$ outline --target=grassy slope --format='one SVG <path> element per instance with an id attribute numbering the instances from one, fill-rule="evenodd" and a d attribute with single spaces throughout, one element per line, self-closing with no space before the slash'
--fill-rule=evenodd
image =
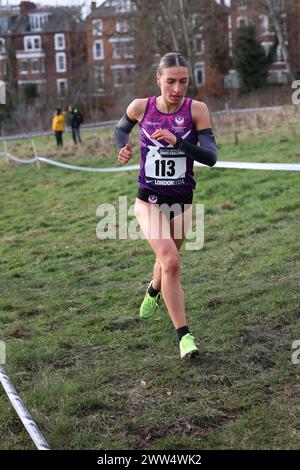
<path id="1" fill-rule="evenodd" d="M 153 256 L 143 240 L 98 240 L 95 234 L 97 222 L 96 207 L 105 201 L 117 205 L 119 195 L 129 195 L 129 204 L 135 200 L 136 172 L 105 174 L 73 172 L 43 165 L 39 172 L 35 166 L 7 164 L 2 157 L 0 161 L 1 186 L 0 247 L 1 296 L 0 301 L 1 338 L 7 343 L 7 370 L 15 386 L 52 447 L 59 449 L 134 449 L 299 448 L 300 434 L 298 419 L 300 400 L 298 390 L 300 366 L 291 364 L 291 343 L 299 338 L 299 173 L 213 169 L 196 169 L 197 185 L 195 202 L 205 202 L 205 244 L 202 251 L 182 251 L 182 282 L 185 292 L 189 324 L 194 334 L 205 342 L 207 352 L 198 363 L 186 366 L 178 361 L 178 347 L 164 305 L 152 322 L 138 321 L 138 309 L 151 275 Z M 300 128 L 294 124 L 289 127 L 282 125 L 267 133 L 239 133 L 240 145 L 234 145 L 228 135 L 220 138 L 220 160 L 299 162 Z M 86 134 L 85 145 L 75 153 L 68 137 L 64 151 L 57 155 L 58 160 L 101 166 L 115 162 L 109 131 Z M 29 449 L 34 447 L 1 389 L 0 394 L 0 449 Z M 43 138 L 35 140 L 40 154 L 53 156 L 53 139 Z M 10 144 L 11 153 L 28 156 L 28 142 Z"/>

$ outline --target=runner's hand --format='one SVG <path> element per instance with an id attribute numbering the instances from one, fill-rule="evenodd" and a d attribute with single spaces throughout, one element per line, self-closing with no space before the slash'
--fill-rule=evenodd
<path id="1" fill-rule="evenodd" d="M 164 140 L 170 144 L 174 146 L 176 144 L 177 138 L 177 137 L 168 130 L 166 129 L 157 129 L 150 137 L 159 141 Z"/>
<path id="2" fill-rule="evenodd" d="M 125 164 L 130 160 L 132 156 L 132 152 L 131 148 L 129 144 L 127 144 L 121 149 L 120 149 L 118 158 L 118 162 Z"/>

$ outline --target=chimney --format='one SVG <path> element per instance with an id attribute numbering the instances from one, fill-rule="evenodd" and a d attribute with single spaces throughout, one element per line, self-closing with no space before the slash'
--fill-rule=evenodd
<path id="1" fill-rule="evenodd" d="M 96 1 L 92 1 L 91 4 L 91 11 L 92 11 L 96 10 L 97 6 L 97 2 Z"/>
<path id="2" fill-rule="evenodd" d="M 36 9 L 36 4 L 30 1 L 21 1 L 20 5 L 19 6 L 21 15 L 25 15 L 32 11 Z"/>

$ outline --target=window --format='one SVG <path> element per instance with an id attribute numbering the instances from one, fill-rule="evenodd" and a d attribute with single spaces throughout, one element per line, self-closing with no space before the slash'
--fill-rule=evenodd
<path id="1" fill-rule="evenodd" d="M 26 60 L 21 60 L 20 63 L 20 74 L 28 74 L 28 69 L 29 69 L 28 65 L 28 61 Z"/>
<path id="2" fill-rule="evenodd" d="M 135 72 L 135 67 L 133 66 L 128 66 L 130 67 L 126 67 L 127 83 L 131 84 L 132 83 L 134 82 Z"/>
<path id="3" fill-rule="evenodd" d="M 120 45 L 121 44 L 117 42 L 113 42 L 112 45 L 112 56 L 114 59 L 122 57 L 121 56 Z"/>
<path id="4" fill-rule="evenodd" d="M 65 79 L 57 79 L 57 92 L 59 96 L 66 96 L 67 92 L 67 80 Z"/>
<path id="5" fill-rule="evenodd" d="M 95 90 L 98 91 L 102 91 L 104 88 L 104 71 L 103 67 L 99 66 L 95 66 L 95 70 L 94 68 L 95 74 Z"/>
<path id="6" fill-rule="evenodd" d="M 106 0 L 103 6 L 106 7 L 115 7 L 118 12 L 123 12 L 136 10 L 136 7 L 134 3 L 130 0 Z"/>
<path id="7" fill-rule="evenodd" d="M 94 59 L 104 59 L 104 54 L 103 41 L 101 40 L 95 40 L 93 46 L 93 51 Z"/>
<path id="8" fill-rule="evenodd" d="M 268 35 L 272 34 L 272 36 L 275 32 L 274 24 L 272 18 L 271 18 L 266 15 L 261 15 L 259 16 L 260 22 L 260 31 L 262 35 Z"/>
<path id="9" fill-rule="evenodd" d="M 269 32 L 269 19 L 267 15 L 260 15 L 260 27 L 261 33 L 262 35 L 270 33 Z"/>
<path id="10" fill-rule="evenodd" d="M 98 36 L 103 34 L 103 25 L 102 20 L 98 19 L 94 20 L 93 21 L 93 36 Z"/>
<path id="11" fill-rule="evenodd" d="M 131 0 L 120 0 L 120 1 L 116 3 L 120 4 L 116 7 L 118 7 L 118 11 L 122 12 L 131 11 L 131 10 L 133 7 L 132 3 L 131 5 Z"/>
<path id="12" fill-rule="evenodd" d="M 272 42 L 261 42 L 261 44 L 263 47 L 265 51 L 266 57 L 269 53 L 270 49 L 272 46 Z"/>
<path id="13" fill-rule="evenodd" d="M 113 69 L 113 78 L 114 86 L 118 86 L 122 85 L 122 72 L 121 68 L 117 68 Z"/>
<path id="14" fill-rule="evenodd" d="M 194 39 L 195 54 L 199 55 L 203 54 L 204 50 L 204 43 L 202 35 L 196 35 Z"/>
<path id="15" fill-rule="evenodd" d="M 116 32 L 121 33 L 125 33 L 129 31 L 129 22 L 126 20 L 118 20 L 116 23 Z"/>
<path id="16" fill-rule="evenodd" d="M 244 26 L 247 26 L 248 24 L 248 18 L 246 17 L 241 17 L 241 16 L 237 18 L 237 27 L 240 28 Z"/>
<path id="17" fill-rule="evenodd" d="M 283 1 L 281 0 L 272 0 L 272 5 L 275 9 L 279 9 L 283 8 Z"/>
<path id="18" fill-rule="evenodd" d="M 56 71 L 59 72 L 66 72 L 67 65 L 66 64 L 66 54 L 64 53 L 57 53 L 56 56 Z"/>
<path id="19" fill-rule="evenodd" d="M 283 52 L 281 44 L 280 46 L 279 44 L 276 51 L 275 62 L 279 62 L 284 63 L 285 61 Z"/>
<path id="20" fill-rule="evenodd" d="M 7 64 L 6 60 L 2 60 L 1 63 L 2 61 L 2 74 L 5 75 L 7 74 Z M 1 86 L 0 89 L 1 91 Z M 0 102 L 1 104 L 1 99 Z"/>
<path id="21" fill-rule="evenodd" d="M 194 74 L 196 86 L 199 87 L 203 85 L 204 85 L 205 80 L 204 79 L 204 63 L 196 63 L 195 65 Z"/>
<path id="22" fill-rule="evenodd" d="M 41 42 L 39 36 L 38 38 L 34 38 L 34 49 L 40 49 L 41 47 Z"/>
<path id="23" fill-rule="evenodd" d="M 287 14 L 283 13 L 282 15 L 281 13 L 281 24 L 284 36 L 285 35 L 287 35 Z"/>
<path id="24" fill-rule="evenodd" d="M 268 82 L 272 84 L 288 84 L 289 82 L 288 74 L 287 71 L 283 70 L 279 70 L 275 71 L 274 70 L 269 72 Z"/>
<path id="25" fill-rule="evenodd" d="M 134 50 L 133 43 L 131 42 L 126 42 L 124 43 L 125 53 L 125 58 L 133 58 L 134 56 Z"/>
<path id="26" fill-rule="evenodd" d="M 30 26 L 31 31 L 41 31 L 46 21 L 48 20 L 49 14 L 29 14 L 29 18 Z"/>
<path id="27" fill-rule="evenodd" d="M 55 49 L 57 50 L 61 50 L 65 49 L 65 35 L 63 34 L 55 34 L 54 40 L 55 44 Z"/>
<path id="28" fill-rule="evenodd" d="M 0 38 L 0 54 L 5 54 L 5 38 Z"/>
<path id="29" fill-rule="evenodd" d="M 261 42 L 261 44 L 263 47 L 265 51 L 265 54 L 268 55 L 270 48 L 272 44 L 269 42 Z"/>
<path id="30" fill-rule="evenodd" d="M 195 29 L 200 29 L 200 28 L 202 24 L 201 15 L 198 13 L 193 13 L 192 16 L 192 27 Z"/>
<path id="31" fill-rule="evenodd" d="M 31 60 L 31 69 L 32 73 L 39 73 L 40 71 L 40 64 L 39 59 L 34 58 L 32 59 Z"/>
<path id="32" fill-rule="evenodd" d="M 247 1 L 245 0 L 238 0 L 238 9 L 246 9 L 247 7 Z"/>
<path id="33" fill-rule="evenodd" d="M 41 40 L 40 36 L 25 36 L 24 41 L 24 49 L 28 51 L 29 50 L 40 50 L 41 48 Z"/>

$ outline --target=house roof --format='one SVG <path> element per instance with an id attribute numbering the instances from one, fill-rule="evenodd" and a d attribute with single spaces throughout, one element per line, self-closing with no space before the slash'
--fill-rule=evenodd
<path id="1" fill-rule="evenodd" d="M 74 31 L 78 32 L 86 30 L 86 23 L 80 20 L 80 9 L 76 8 L 62 8 L 58 9 L 50 8 L 39 8 L 25 15 L 21 15 L 16 18 L 12 26 L 11 31 L 12 35 L 19 35 L 32 33 L 32 34 L 64 32 L 69 32 Z M 30 23 L 30 15 L 42 14 L 43 13 L 49 13 L 49 17 L 42 27 L 41 31 L 32 30 Z"/>
<path id="2" fill-rule="evenodd" d="M 121 17 L 132 16 L 135 10 L 135 5 L 130 9 L 124 8 L 124 3 L 126 3 L 126 0 L 105 0 L 101 6 L 95 8 L 87 18 L 100 18 L 120 16 Z M 193 12 L 197 12 L 201 13 L 201 10 L 204 11 L 211 7 L 211 0 L 206 0 L 207 3 L 204 2 L 199 5 L 199 0 L 188 0 L 189 6 Z M 223 5 L 215 0 L 213 0 L 214 5 L 219 12 L 223 12 L 229 14 L 229 8 L 225 4 Z"/>
<path id="3" fill-rule="evenodd" d="M 133 9 L 128 9 L 125 4 L 127 3 L 126 0 L 105 0 L 103 4 L 100 6 L 94 9 L 89 16 L 89 18 L 97 18 L 117 16 L 118 15 L 123 17 L 125 16 L 129 16 L 133 13 L 134 9 L 134 3 L 133 5 Z"/>

